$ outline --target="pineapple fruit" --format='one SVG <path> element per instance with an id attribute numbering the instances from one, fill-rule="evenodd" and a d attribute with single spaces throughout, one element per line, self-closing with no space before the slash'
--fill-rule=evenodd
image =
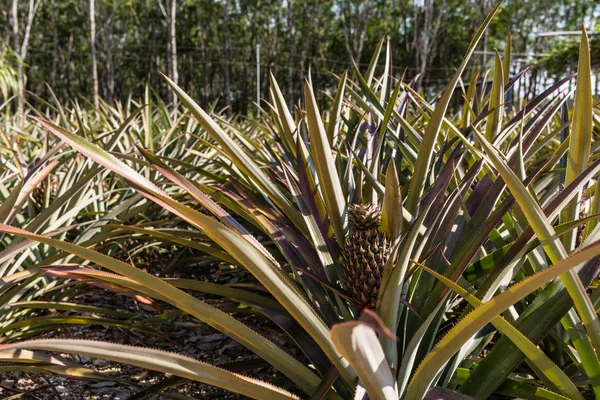
<path id="1" fill-rule="evenodd" d="M 49 203 L 52 203 L 56 196 L 57 195 L 60 182 L 57 176 L 51 176 L 51 181 L 49 186 L 48 183 L 48 178 L 43 179 L 35 188 L 32 192 L 31 195 L 36 204 L 40 207 L 44 207 L 46 192 L 49 188 L 50 191 L 49 196 Z"/>
<path id="2" fill-rule="evenodd" d="M 390 253 L 390 238 L 379 230 L 381 219 L 381 208 L 378 204 L 367 203 L 367 204 L 350 205 L 348 212 L 349 220 L 351 224 L 351 233 L 346 239 L 343 253 L 343 263 L 346 285 L 356 303 L 362 307 L 375 309 L 378 294 L 385 266 Z"/>

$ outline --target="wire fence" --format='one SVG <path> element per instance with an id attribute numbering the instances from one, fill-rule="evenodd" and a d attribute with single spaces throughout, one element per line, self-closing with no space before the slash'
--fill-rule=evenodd
<path id="1" fill-rule="evenodd" d="M 277 79 L 285 85 L 284 94 L 292 102 L 302 97 L 302 82 L 304 77 L 310 73 L 316 80 L 318 94 L 322 100 L 327 100 L 327 95 L 334 91 L 336 86 L 336 75 L 347 69 L 352 73 L 354 66 L 349 59 L 332 59 L 328 57 L 308 57 L 295 53 L 275 56 L 268 48 L 262 51 L 260 62 L 256 63 L 256 50 L 248 46 L 223 47 L 182 45 L 177 47 L 183 88 L 188 87 L 207 97 L 213 97 L 217 94 L 224 99 L 235 100 L 240 104 L 256 101 L 254 93 L 258 91 L 263 99 L 268 92 L 268 72 L 273 72 Z M 130 64 L 148 65 L 151 70 L 164 72 L 166 68 L 166 46 L 147 43 L 138 43 L 133 45 L 129 44 L 122 49 L 127 51 L 115 51 L 115 69 L 120 67 L 127 69 Z M 561 77 L 553 77 L 540 70 L 534 72 L 526 73 L 515 86 L 516 92 L 520 98 L 525 98 L 552 84 Z M 457 69 L 453 66 L 429 65 L 425 71 L 424 78 L 429 94 L 434 94 L 446 85 Z M 410 61 L 396 59 L 393 66 L 393 75 L 397 78 L 404 76 L 405 81 L 409 81 L 417 75 L 419 68 L 413 65 L 407 65 Z M 530 54 L 522 54 L 513 61 L 513 74 L 529 65 L 535 57 Z M 464 72 L 465 79 L 481 67 L 481 54 L 477 54 L 468 68 Z M 595 96 L 600 96 L 600 76 L 597 72 L 592 78 L 592 85 Z M 357 67 L 363 72 L 369 67 L 369 62 L 360 62 Z M 382 71 L 385 57 L 381 57 L 377 71 Z M 229 86 L 225 81 L 225 70 L 229 70 L 230 78 Z M 210 69 L 210 78 L 202 77 Z M 120 87 L 117 73 L 115 86 Z M 227 57 L 228 53 L 234 57 Z"/>

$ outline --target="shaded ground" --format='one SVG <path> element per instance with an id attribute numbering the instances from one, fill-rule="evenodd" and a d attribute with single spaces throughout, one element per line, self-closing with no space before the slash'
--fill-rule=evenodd
<path id="1" fill-rule="evenodd" d="M 133 394 L 166 378 L 164 374 L 113 362 L 81 356 L 72 357 L 64 355 L 84 366 L 128 383 L 82 381 L 58 376 L 27 373 L 19 373 L 3 374 L 0 379 L 0 398 L 39 388 L 34 394 L 21 397 L 25 399 L 66 399 L 70 400 L 87 399 L 101 399 L 122 400 L 127 399 Z M 191 355 L 200 360 L 216 364 L 253 360 L 256 356 L 232 340 L 203 324 L 173 330 L 168 341 L 159 342 L 163 339 L 140 334 L 124 332 L 117 328 L 91 327 L 72 327 L 46 336 L 93 339 L 150 347 L 157 347 L 187 355 Z M 244 399 L 244 396 L 231 394 L 210 386 L 197 383 L 186 383 L 166 391 L 204 399 Z M 271 381 L 279 376 L 272 369 L 266 367 L 243 371 L 247 374 L 264 380 Z M 245 322 L 262 328 L 266 322 L 253 317 Z M 269 335 L 269 329 L 257 329 L 262 333 Z M 156 396 L 152 399 L 168 398 Z M 181 351 L 184 346 L 187 351 Z"/>
<path id="2" fill-rule="evenodd" d="M 188 316 L 152 326 L 165 335 L 161 337 L 142 332 L 107 326 L 67 326 L 42 336 L 48 338 L 75 338 L 100 340 L 145 347 L 152 347 L 175 352 L 246 374 L 253 377 L 285 386 L 286 382 L 277 372 L 242 346 L 209 326 Z M 86 367 L 105 374 L 123 383 L 84 381 L 58 376 L 19 372 L 0 374 L 0 399 L 22 394 L 18 399 L 31 400 L 124 400 L 144 389 L 168 378 L 165 374 L 98 359 L 86 357 L 63 355 Z M 91 288 L 74 301 L 116 310 L 142 313 L 149 318 L 158 315 L 142 309 L 130 298 L 110 294 L 100 289 Z M 174 398 L 168 394 L 178 394 L 200 399 L 245 399 L 246 397 L 226 392 L 217 388 L 197 383 L 186 382 L 165 390 L 165 395 L 154 395 L 151 400 Z M 303 357 L 298 349 L 287 342 L 285 336 L 277 326 L 265 317 L 254 314 L 235 314 L 240 320 L 287 350 L 296 357 Z M 212 267 L 199 269 L 191 268 L 174 276 L 223 283 L 246 281 L 250 278 L 245 271 L 236 270 L 224 272 Z M 49 315 L 51 310 L 38 315 Z M 170 311 L 168 305 L 164 305 L 165 311 Z M 208 301 L 212 299 L 198 295 Z"/>

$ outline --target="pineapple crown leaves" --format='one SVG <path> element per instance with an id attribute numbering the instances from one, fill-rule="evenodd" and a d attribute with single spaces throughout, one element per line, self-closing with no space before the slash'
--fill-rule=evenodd
<path id="1" fill-rule="evenodd" d="M 363 204 L 354 204 L 348 207 L 348 218 L 354 230 L 361 231 L 366 231 L 375 228 L 379 228 L 381 225 L 381 219 L 382 211 L 380 205 L 373 203 L 367 203 Z"/>

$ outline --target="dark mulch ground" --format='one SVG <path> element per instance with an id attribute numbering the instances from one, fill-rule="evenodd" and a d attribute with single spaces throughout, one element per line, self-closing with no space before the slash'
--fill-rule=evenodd
<path id="1" fill-rule="evenodd" d="M 101 399 L 122 400 L 127 399 L 133 394 L 166 378 L 164 374 L 99 359 L 93 359 L 83 356 L 65 356 L 84 366 L 128 383 L 81 381 L 58 376 L 27 373 L 13 373 L 0 376 L 0 398 L 39 388 L 43 388 L 22 399 L 54 399 Z M 200 360 L 219 365 L 238 361 L 255 360 L 256 356 L 234 341 L 204 324 L 191 322 L 185 328 L 173 329 L 168 336 L 168 340 L 134 332 L 128 332 L 110 327 L 99 326 L 68 328 L 46 335 L 47 337 L 62 338 L 66 337 L 92 339 L 149 347 L 154 347 L 195 357 Z M 244 399 L 244 396 L 227 393 L 217 388 L 197 383 L 185 383 L 167 391 L 171 393 L 177 393 L 203 399 Z M 275 339 L 268 322 L 261 318 L 247 317 L 244 321 L 266 336 Z M 273 369 L 265 367 L 243 371 L 249 375 L 268 381 L 281 377 Z M 156 396 L 152 399 L 164 398 Z"/>
<path id="2" fill-rule="evenodd" d="M 263 364 L 257 356 L 226 336 L 196 319 L 186 316 L 173 321 L 153 326 L 166 336 L 161 337 L 142 332 L 106 326 L 66 326 L 43 336 L 50 338 L 81 338 L 108 341 L 139 346 L 158 348 L 190 356 L 215 365 L 226 365 L 233 362 L 256 360 L 260 366 L 252 369 L 244 369 L 241 373 L 270 382 L 280 380 L 282 375 L 270 367 Z M 0 399 L 22 394 L 18 399 L 29 400 L 124 400 L 141 390 L 169 377 L 164 374 L 98 359 L 64 355 L 86 367 L 110 376 L 123 383 L 84 381 L 58 376 L 19 372 L 0 374 Z M 111 294 L 100 289 L 91 288 L 72 301 L 118 310 L 133 311 L 152 317 L 158 314 L 142 308 L 130 298 Z M 174 277 L 190 278 L 220 283 L 231 283 L 248 281 L 252 278 L 244 270 L 224 270 L 213 267 L 199 268 L 195 266 L 175 273 Z M 239 319 L 295 356 L 301 358 L 299 350 L 290 344 L 279 328 L 268 319 L 259 315 L 235 313 Z M 164 393 L 184 395 L 194 398 L 211 400 L 222 399 L 243 399 L 247 397 L 229 393 L 217 388 L 198 383 L 187 382 L 163 391 Z M 163 395 L 154 395 L 152 400 L 174 398 Z M 208 301 L 212 300 L 200 294 L 193 293 Z M 170 309 L 168 305 L 162 304 L 165 312 Z M 48 315 L 50 311 L 38 315 Z"/>

